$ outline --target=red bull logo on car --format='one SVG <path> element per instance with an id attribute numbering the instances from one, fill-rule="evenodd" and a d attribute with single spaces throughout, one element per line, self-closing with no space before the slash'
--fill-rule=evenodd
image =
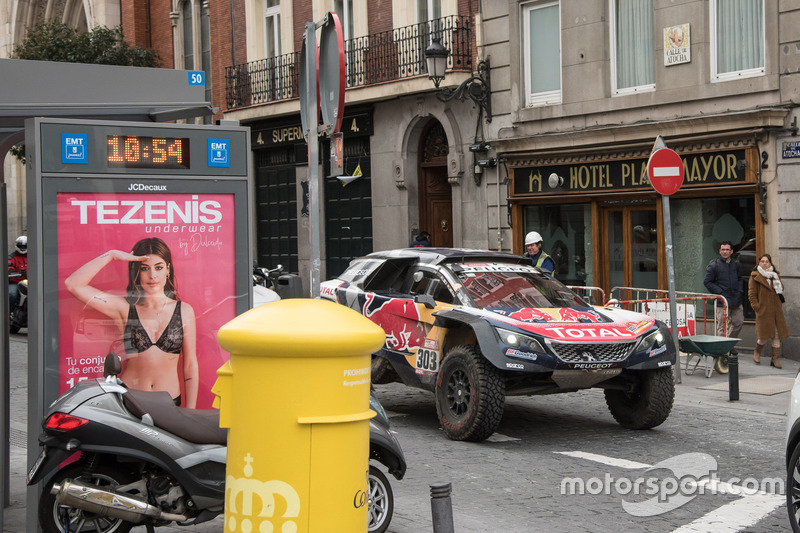
<path id="1" fill-rule="evenodd" d="M 601 323 L 603 319 L 600 314 L 592 310 L 578 310 L 570 308 L 551 309 L 533 308 L 523 308 L 521 309 L 509 312 L 497 309 L 491 309 L 500 314 L 504 314 L 512 319 L 524 322 L 566 322 Z"/>
<path id="2" fill-rule="evenodd" d="M 380 297 L 372 293 L 366 293 L 362 314 L 382 328 L 386 335 L 386 347 L 392 350 L 408 352 L 412 349 L 423 345 L 427 334 L 426 328 L 420 317 L 418 307 L 411 299 L 389 298 Z"/>

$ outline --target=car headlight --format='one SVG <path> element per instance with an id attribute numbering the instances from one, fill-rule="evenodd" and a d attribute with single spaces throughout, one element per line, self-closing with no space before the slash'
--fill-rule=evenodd
<path id="1" fill-rule="evenodd" d="M 502 342 L 508 346 L 515 348 L 525 348 L 532 352 L 541 353 L 547 353 L 539 341 L 532 337 L 507 330 L 500 328 L 495 328 Z"/>
<path id="2" fill-rule="evenodd" d="M 661 330 L 659 329 L 647 335 L 640 340 L 634 352 L 639 352 L 645 350 L 649 350 L 654 344 L 656 348 L 659 348 L 665 344 L 666 340 Z"/>

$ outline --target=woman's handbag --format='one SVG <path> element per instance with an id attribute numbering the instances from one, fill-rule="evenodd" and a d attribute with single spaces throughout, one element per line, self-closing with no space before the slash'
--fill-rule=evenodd
<path id="1" fill-rule="evenodd" d="M 781 293 L 779 294 L 778 295 L 780 300 L 782 304 L 785 303 L 785 298 L 783 294 Z"/>

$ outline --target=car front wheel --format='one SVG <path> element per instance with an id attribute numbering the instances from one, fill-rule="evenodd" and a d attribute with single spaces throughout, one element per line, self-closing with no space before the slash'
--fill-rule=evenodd
<path id="1" fill-rule="evenodd" d="M 634 385 L 630 391 L 608 389 L 604 391 L 608 408 L 614 418 L 621 426 L 631 429 L 648 429 L 658 426 L 666 420 L 672 408 L 675 390 L 673 376 L 673 371 L 671 367 L 666 367 L 653 370 L 646 370 L 630 372 L 629 376 L 635 380 Z"/>
<path id="2" fill-rule="evenodd" d="M 371 464 L 369 467 L 369 489 L 368 512 L 368 533 L 384 533 L 387 529 L 392 519 L 394 503 L 393 500 L 393 492 L 387 477 L 381 470 Z"/>
<path id="3" fill-rule="evenodd" d="M 435 393 L 437 414 L 445 434 L 452 440 L 482 441 L 492 435 L 500 423 L 503 414 L 505 397 L 505 384 L 498 370 L 484 358 L 476 346 L 461 345 L 454 348 L 445 357 L 438 374 Z"/>

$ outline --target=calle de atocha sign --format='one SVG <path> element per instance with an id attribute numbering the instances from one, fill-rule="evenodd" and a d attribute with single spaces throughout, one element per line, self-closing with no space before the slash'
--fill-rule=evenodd
<path id="1" fill-rule="evenodd" d="M 614 192 L 651 189 L 647 173 L 647 158 L 602 160 L 568 164 L 531 167 L 519 167 L 513 169 L 513 196 L 519 196 L 550 193 Z M 696 187 L 726 184 L 741 184 L 747 182 L 747 168 L 738 162 L 746 159 L 746 149 L 733 150 L 716 152 L 680 154 L 683 161 L 685 175 L 683 187 Z M 551 187 L 548 180 L 552 173 L 563 178 L 557 186 Z M 751 172 L 753 180 L 756 176 Z"/>

